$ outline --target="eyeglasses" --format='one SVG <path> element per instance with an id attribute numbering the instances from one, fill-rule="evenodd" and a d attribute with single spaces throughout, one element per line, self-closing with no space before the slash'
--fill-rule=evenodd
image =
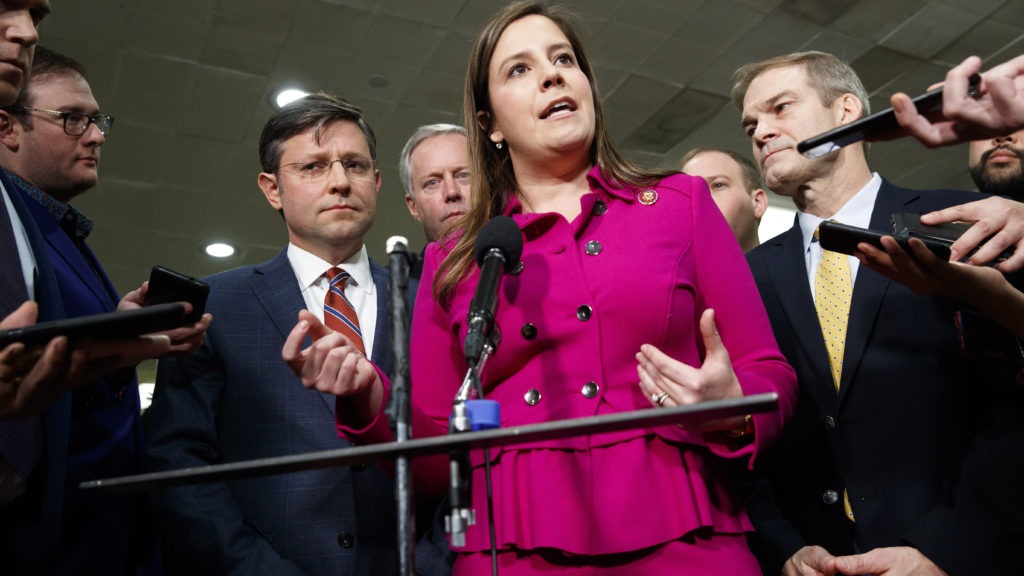
<path id="1" fill-rule="evenodd" d="M 362 180 L 372 179 L 375 174 L 374 167 L 371 161 L 359 158 L 349 158 L 345 159 L 323 160 L 290 163 L 282 165 L 278 169 L 310 181 L 317 181 L 326 178 L 330 173 L 335 163 L 339 163 L 345 171 L 347 177 L 351 179 Z"/>
<path id="2" fill-rule="evenodd" d="M 444 179 L 442 178 L 433 177 L 426 180 L 422 186 L 423 191 L 429 194 L 440 192 L 443 188 Z M 461 171 L 454 174 L 453 178 L 458 185 L 463 186 L 469 186 L 471 179 L 471 174 L 467 171 Z"/>
<path id="3" fill-rule="evenodd" d="M 78 112 L 67 112 L 55 110 L 23 107 L 19 107 L 17 110 L 41 112 L 62 120 L 65 133 L 71 136 L 81 136 L 86 133 L 90 125 L 95 124 L 102 134 L 106 135 L 111 128 L 114 121 L 113 116 L 101 115 L 90 115 Z"/>

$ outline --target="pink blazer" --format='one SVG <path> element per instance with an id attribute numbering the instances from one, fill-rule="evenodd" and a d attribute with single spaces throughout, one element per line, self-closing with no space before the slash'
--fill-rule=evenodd
<path id="1" fill-rule="evenodd" d="M 485 397 L 501 402 L 503 427 L 652 408 L 638 384 L 636 354 L 644 342 L 655 345 L 673 357 L 694 366 L 701 365 L 702 345 L 698 322 L 704 308 L 715 308 L 717 325 L 745 394 L 779 392 L 780 410 L 754 416 L 755 441 L 737 450 L 707 441 L 702 434 L 675 428 L 641 429 L 491 450 L 499 547 L 552 547 L 576 554 L 605 554 L 631 551 L 674 540 L 701 527 L 734 534 L 751 528 L 723 479 L 718 457 L 753 459 L 777 437 L 797 398 L 795 375 L 779 351 L 746 261 L 731 231 L 712 199 L 704 180 L 679 173 L 648 189 L 616 188 L 594 168 L 588 176 L 591 191 L 581 199 L 582 212 L 571 224 L 558 214 L 524 214 L 514 196 L 509 199 L 509 212 L 524 234 L 523 269 L 504 278 L 495 317 L 503 338 L 484 371 Z M 477 283 L 476 272 L 459 283 L 447 308 L 434 301 L 431 285 L 446 248 L 429 246 L 412 325 L 411 359 L 415 436 L 446 434 L 452 399 L 467 369 L 462 353 L 466 314 Z M 467 533 L 467 551 L 488 549 L 481 454 L 474 454 L 474 502 L 479 523 Z M 447 458 L 426 458 L 413 463 L 418 490 L 437 493 L 447 486 Z M 365 430 L 339 429 L 346 435 L 377 442 L 387 436 L 383 417 Z M 646 510 L 642 522 L 632 522 L 629 530 L 590 530 L 592 526 L 621 526 L 626 515 Z"/>

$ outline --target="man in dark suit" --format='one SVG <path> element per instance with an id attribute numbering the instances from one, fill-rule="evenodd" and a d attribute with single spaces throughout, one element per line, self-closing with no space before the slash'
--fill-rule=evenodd
<path id="1" fill-rule="evenodd" d="M 23 201 L 34 225 L 42 235 L 44 251 L 54 269 L 64 316 L 77 317 L 143 305 L 141 289 L 122 300 L 85 240 L 92 228 L 92 221 L 68 203 L 97 184 L 100 151 L 113 119 L 101 113 L 79 62 L 39 46 L 36 51 L 30 81 L 14 103 L 0 110 L 0 170 L 6 190 Z M 114 575 L 156 570 L 156 538 L 146 500 L 142 495 L 99 496 L 82 493 L 77 486 L 84 480 L 141 473 L 144 454 L 139 395 L 134 364 L 142 358 L 133 358 L 125 366 L 74 391 L 64 433 L 46 435 L 54 482 L 64 470 L 59 546 L 50 553 L 60 574 L 100 573 Z M 186 352 L 196 349 L 210 320 L 208 315 L 193 328 L 171 332 L 171 338 L 179 340 L 173 351 Z"/>
<path id="2" fill-rule="evenodd" d="M 357 318 L 347 318 L 360 330 L 363 350 L 382 371 L 391 373 L 388 272 L 369 258 L 363 239 L 374 220 L 380 182 L 375 137 L 359 108 L 334 97 L 317 93 L 282 107 L 265 123 L 260 140 L 261 173 L 257 181 L 269 204 L 283 216 L 290 244 L 272 260 L 209 277 L 211 291 L 207 307 L 216 318 L 202 348 L 192 357 L 160 361 L 153 403 L 146 413 L 150 468 L 162 470 L 321 451 L 350 445 L 336 434 L 335 397 L 306 389 L 281 358 L 282 345 L 302 309 L 324 318 L 326 298 L 341 292 Z M 168 489 L 153 494 L 166 544 L 165 553 L 169 573 L 309 575 L 386 574 L 397 572 L 395 509 L 392 480 L 376 466 L 354 466 Z M 338 287 L 329 282 L 338 267 L 351 276 Z"/>
<path id="3" fill-rule="evenodd" d="M 799 211 L 794 227 L 749 253 L 748 258 L 782 351 L 797 370 L 803 398 L 778 443 L 740 483 L 756 532 L 750 540 L 767 574 L 1020 574 L 1022 562 L 1013 550 L 1015 514 L 1000 508 L 1002 491 L 1011 492 L 1020 472 L 1021 402 L 1007 374 L 996 374 L 964 358 L 959 352 L 954 317 L 960 303 L 915 293 L 858 264 L 858 259 L 821 250 L 814 233 L 821 220 L 832 219 L 858 227 L 889 230 L 893 212 L 923 213 L 976 199 L 977 193 L 944 190 L 916 191 L 896 187 L 869 170 L 862 145 L 852 145 L 813 160 L 800 155 L 794 147 L 802 140 L 867 114 L 867 95 L 852 68 L 832 55 L 813 52 L 782 56 L 738 69 L 732 94 L 768 187 L 793 199 Z"/>

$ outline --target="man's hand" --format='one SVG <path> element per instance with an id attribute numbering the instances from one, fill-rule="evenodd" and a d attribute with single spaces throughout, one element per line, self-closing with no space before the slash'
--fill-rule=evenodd
<path id="1" fill-rule="evenodd" d="M 282 358 L 306 387 L 347 399 L 350 405 L 346 411 L 350 413 L 358 427 L 362 424 L 371 422 L 376 416 L 383 398 L 383 384 L 374 366 L 347 337 L 328 328 L 314 315 L 303 309 L 299 314 L 297 323 L 288 336 L 282 350 Z M 307 336 L 312 337 L 314 343 L 302 350 L 302 343 Z"/>
<path id="2" fill-rule="evenodd" d="M 199 348 L 205 339 L 205 335 L 212 321 L 212 314 L 206 313 L 194 324 L 159 333 L 168 337 L 171 344 L 170 349 L 163 355 L 185 355 L 190 354 Z M 145 281 L 139 288 L 124 295 L 117 307 L 118 311 L 137 309 L 144 306 L 149 282 Z M 186 306 L 186 315 L 192 311 L 192 304 L 186 301 L 182 301 Z M 141 358 L 131 365 L 150 358 Z"/>
<path id="3" fill-rule="evenodd" d="M 20 343 L 11 344 L 0 351 L 0 419 L 28 417 L 42 413 L 49 404 L 71 389 L 84 370 L 87 357 L 86 349 L 80 348 L 70 348 L 66 337 L 52 339 L 45 347 L 28 348 Z M 36 302 L 27 301 L 0 322 L 0 329 L 11 329 L 34 324 L 37 318 L 38 310 Z"/>
<path id="4" fill-rule="evenodd" d="M 883 576 L 948 576 L 945 572 L 915 548 L 907 547 L 889 547 L 875 549 L 863 554 L 839 557 L 835 558 L 835 566 L 839 573 L 848 576 L 864 575 Z"/>
<path id="5" fill-rule="evenodd" d="M 782 576 L 833 576 L 836 572 L 836 558 L 823 548 L 819 546 L 805 546 L 792 555 L 784 565 L 782 571 Z"/>

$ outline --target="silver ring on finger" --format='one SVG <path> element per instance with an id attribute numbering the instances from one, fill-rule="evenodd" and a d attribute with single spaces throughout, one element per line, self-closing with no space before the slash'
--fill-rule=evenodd
<path id="1" fill-rule="evenodd" d="M 653 395 L 652 398 L 659 406 L 664 406 L 664 402 L 670 395 L 666 392 L 661 392 L 661 393 Z"/>

